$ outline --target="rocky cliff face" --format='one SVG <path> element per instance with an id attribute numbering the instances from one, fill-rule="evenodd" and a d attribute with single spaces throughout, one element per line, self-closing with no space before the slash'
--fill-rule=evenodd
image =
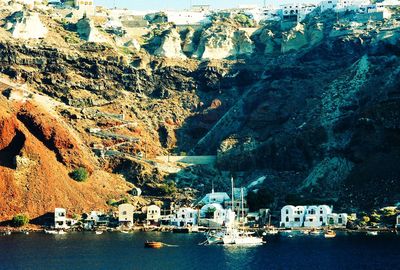
<path id="1" fill-rule="evenodd" d="M 45 21 L 50 26 L 49 39 L 20 44 L 6 31 L 0 41 L 0 71 L 14 82 L 25 83 L 38 94 L 57 104 L 53 114 L 65 122 L 61 126 L 45 117 L 49 112 L 37 112 L 30 96 L 24 106 L 18 107 L 6 92 L 1 93 L 10 99 L 4 103 L 11 108 L 2 112 L 0 151 L 12 154 L 13 160 L 2 158 L 0 169 L 2 191 L 10 198 L 16 193 L 14 209 L 7 204 L 2 206 L 8 218 L 13 212 L 24 211 L 40 214 L 49 210 L 42 204 L 38 210 L 27 209 L 18 204 L 27 193 L 44 191 L 35 187 L 41 183 L 54 182 L 58 190 L 67 190 L 63 204 L 74 204 L 83 209 L 110 198 L 112 187 L 118 186 L 121 196 L 132 184 L 142 187 L 145 195 L 166 196 L 166 181 L 175 181 L 179 188 L 192 188 L 204 193 L 212 179 L 219 179 L 218 187 L 227 188 L 223 183 L 233 173 L 239 185 L 250 185 L 251 189 L 271 193 L 274 201 L 270 206 L 277 207 L 285 203 L 334 203 L 337 207 L 362 209 L 393 203 L 400 200 L 398 158 L 400 154 L 399 112 L 399 27 L 396 20 L 360 23 L 352 22 L 351 14 L 338 21 L 329 14 L 323 14 L 283 31 L 277 23 L 266 24 L 250 36 L 231 22 L 215 23 L 197 31 L 190 30 L 180 33 L 170 25 L 153 27 L 140 48 L 119 47 L 113 43 L 89 43 L 82 40 L 61 23 Z M 155 162 L 155 156 L 170 153 L 218 154 L 217 167 L 175 167 Z M 67 173 L 76 166 L 84 166 L 100 177 L 84 186 L 70 180 Z M 43 170 L 47 173 L 39 174 L 31 190 L 19 188 L 20 181 L 27 181 L 34 171 Z M 88 203 L 71 197 L 75 189 L 88 198 Z M 54 164 L 57 172 L 52 177 L 44 164 Z M 37 204 L 37 196 L 26 201 L 26 205 Z M 65 195 L 57 191 L 56 199 Z M 178 198 L 179 192 L 168 196 Z M 112 34 L 106 41 L 114 40 Z"/>

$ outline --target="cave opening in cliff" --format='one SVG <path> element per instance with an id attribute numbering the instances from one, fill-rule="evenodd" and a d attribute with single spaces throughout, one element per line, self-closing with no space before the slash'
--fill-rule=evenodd
<path id="1" fill-rule="evenodd" d="M 15 135 L 12 140 L 7 146 L 0 150 L 0 166 L 2 166 L 7 167 L 12 169 L 16 169 L 15 158 L 21 151 L 25 143 L 26 138 L 24 134 L 21 131 L 17 130 Z"/>

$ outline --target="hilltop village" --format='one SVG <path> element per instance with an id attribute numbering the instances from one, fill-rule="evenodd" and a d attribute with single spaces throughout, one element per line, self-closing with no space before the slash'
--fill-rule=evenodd
<path id="1" fill-rule="evenodd" d="M 0 4 L 1 17 L 0 38 L 0 193 L 0 220 L 4 226 L 28 216 L 32 223 L 59 229 L 82 229 L 117 228 L 121 231 L 217 228 L 236 220 L 250 228 L 264 228 L 272 225 L 283 228 L 318 228 L 322 227 L 355 228 L 373 226 L 392 229 L 398 221 L 400 195 L 397 162 L 399 155 L 398 94 L 398 43 L 400 35 L 400 1 L 373 1 L 330 0 L 315 4 L 294 3 L 277 6 L 247 6 L 218 10 L 206 5 L 194 5 L 186 10 L 161 10 L 143 11 L 102 7 L 90 0 L 61 1 L 3 0 Z M 233 175 L 238 187 L 232 197 L 229 180 Z"/>

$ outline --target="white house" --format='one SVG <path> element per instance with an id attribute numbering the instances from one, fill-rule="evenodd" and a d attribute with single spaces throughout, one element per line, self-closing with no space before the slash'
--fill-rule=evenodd
<path id="1" fill-rule="evenodd" d="M 54 217 L 54 228 L 59 229 L 67 229 L 77 223 L 77 221 L 73 219 L 67 217 L 67 214 L 66 209 L 62 208 L 55 208 Z"/>
<path id="2" fill-rule="evenodd" d="M 205 195 L 199 203 L 200 204 L 205 205 L 209 204 L 216 203 L 223 205 L 226 201 L 230 201 L 230 198 L 226 192 L 216 192 L 212 191 L 212 192 Z"/>
<path id="3" fill-rule="evenodd" d="M 396 219 L 396 228 L 399 229 L 400 229 L 400 215 L 398 215 Z"/>
<path id="4" fill-rule="evenodd" d="M 54 217 L 54 227 L 57 229 L 61 229 L 68 228 L 67 224 L 67 220 L 66 209 L 62 208 L 55 208 Z"/>
<path id="5" fill-rule="evenodd" d="M 349 11 L 358 11 L 362 6 L 366 6 L 371 4 L 370 0 L 338 0 L 336 7 L 336 11 L 340 12 Z"/>
<path id="6" fill-rule="evenodd" d="M 179 227 L 183 227 L 197 225 L 198 219 L 198 210 L 187 207 L 183 207 L 185 208 L 179 208 L 175 214 L 175 215 L 172 220 L 173 224 Z"/>
<path id="7" fill-rule="evenodd" d="M 140 196 L 142 194 L 142 190 L 139 188 L 136 187 L 131 190 L 131 194 L 134 196 Z"/>
<path id="8" fill-rule="evenodd" d="M 200 210 L 200 218 L 203 220 L 207 220 L 208 223 L 218 225 L 220 226 L 225 225 L 231 220 L 232 214 L 235 216 L 234 212 L 230 209 L 224 209 L 220 204 L 216 203 L 211 203 L 213 204 L 208 204 L 203 206 Z"/>
<path id="9" fill-rule="evenodd" d="M 335 214 L 337 213 L 333 213 L 329 215 L 328 216 L 328 225 L 341 226 L 346 226 L 347 224 L 348 219 L 348 215 L 345 213 Z"/>
<path id="10" fill-rule="evenodd" d="M 328 215 L 332 214 L 332 208 L 326 205 L 312 206 L 298 206 L 286 205 L 281 210 L 281 223 L 280 223 L 282 227 L 319 227 L 328 225 Z"/>
<path id="11" fill-rule="evenodd" d="M 322 1 L 319 5 L 322 13 L 323 12 L 327 10 L 332 10 L 336 8 L 338 1 L 339 0 L 326 0 L 324 1 Z"/>
<path id="12" fill-rule="evenodd" d="M 133 225 L 133 218 L 134 210 L 135 210 L 133 205 L 129 204 L 125 203 L 127 204 L 122 204 L 118 206 L 118 219 L 120 224 L 123 225 L 127 226 L 129 227 Z"/>
<path id="13" fill-rule="evenodd" d="M 86 13 L 86 15 L 91 16 L 92 16 L 95 14 L 95 10 L 94 1 L 92 0 L 74 0 L 74 5 L 77 9 L 83 13 Z"/>
<path id="14" fill-rule="evenodd" d="M 158 223 L 158 221 L 160 220 L 161 212 L 161 208 L 155 205 L 151 205 L 149 206 L 148 206 L 146 211 L 147 215 L 146 218 L 148 223 L 152 224 L 154 223 Z"/>

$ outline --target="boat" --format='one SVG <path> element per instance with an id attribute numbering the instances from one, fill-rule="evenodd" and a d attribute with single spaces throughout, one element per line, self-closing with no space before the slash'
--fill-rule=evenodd
<path id="1" fill-rule="evenodd" d="M 29 235 L 29 231 L 23 231 L 23 234 L 28 235 Z"/>
<path id="2" fill-rule="evenodd" d="M 130 233 L 129 232 L 129 231 L 120 230 L 119 232 L 126 234 Z"/>
<path id="3" fill-rule="evenodd" d="M 6 231 L 2 234 L 7 235 L 11 235 L 12 234 L 11 231 Z"/>
<path id="4" fill-rule="evenodd" d="M 274 227 L 271 228 L 266 230 L 263 234 L 264 235 L 275 235 L 279 234 L 279 230 L 278 230 Z"/>
<path id="5" fill-rule="evenodd" d="M 368 236 L 377 236 L 378 234 L 378 232 L 376 231 L 369 231 L 365 234 Z"/>
<path id="6" fill-rule="evenodd" d="M 336 237 L 336 233 L 332 230 L 328 230 L 324 233 L 324 237 L 327 238 L 332 238 Z"/>
<path id="7" fill-rule="evenodd" d="M 320 231 L 315 229 L 312 229 L 309 233 L 309 234 L 314 235 L 320 235 Z"/>
<path id="8" fill-rule="evenodd" d="M 263 238 L 257 236 L 253 236 L 254 233 L 245 232 L 243 228 L 241 229 L 243 230 L 238 230 L 235 225 L 235 224 L 234 220 L 232 225 L 226 229 L 222 237 L 222 241 L 224 245 L 260 245 L 264 243 Z M 234 185 L 233 178 L 231 178 L 232 192 L 232 210 L 234 213 L 234 204 L 235 206 L 234 197 Z M 244 220 L 244 214 L 243 207 L 244 203 L 243 192 L 243 188 L 241 188 L 241 197 L 242 217 Z"/>
<path id="9" fill-rule="evenodd" d="M 104 233 L 104 231 L 95 231 L 96 236 L 97 235 L 100 235 Z"/>
<path id="10" fill-rule="evenodd" d="M 147 248 L 151 248 L 156 249 L 161 248 L 163 247 L 163 243 L 161 242 L 150 241 L 146 241 L 144 244 L 144 247 Z"/>
<path id="11" fill-rule="evenodd" d="M 302 230 L 302 233 L 306 235 L 308 235 L 312 232 L 309 230 Z"/>
<path id="12" fill-rule="evenodd" d="M 67 233 L 63 230 L 45 230 L 47 229 L 44 230 L 45 234 L 60 235 L 66 234 Z"/>

